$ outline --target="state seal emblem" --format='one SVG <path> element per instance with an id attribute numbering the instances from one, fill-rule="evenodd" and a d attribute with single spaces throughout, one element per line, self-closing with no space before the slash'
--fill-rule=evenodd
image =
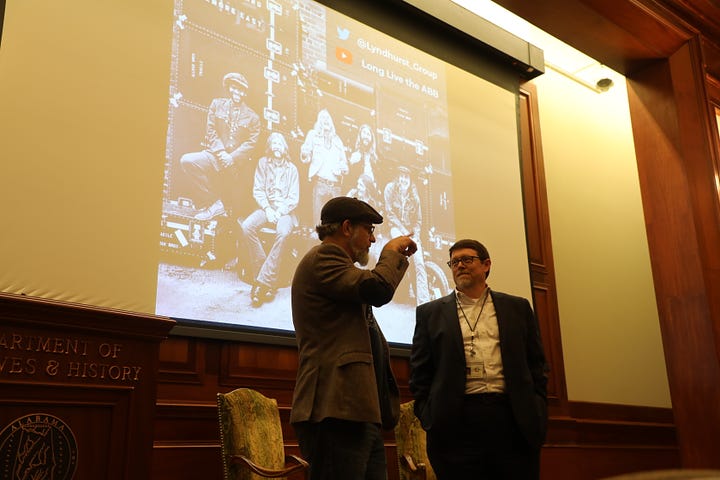
<path id="1" fill-rule="evenodd" d="M 34 413 L 17 418 L 5 426 L 0 433 L 0 478 L 9 479 L 72 480 L 77 466 L 78 450 L 74 434 L 70 428 L 62 419 L 46 413 Z"/>

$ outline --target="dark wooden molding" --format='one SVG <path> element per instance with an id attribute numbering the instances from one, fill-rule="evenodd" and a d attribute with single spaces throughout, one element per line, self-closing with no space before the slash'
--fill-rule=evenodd
<path id="1" fill-rule="evenodd" d="M 0 45 L 2 41 L 2 35 L 4 22 L 5 8 L 5 2 L 3 1 L 4 2 L 0 2 Z"/>
<path id="2" fill-rule="evenodd" d="M 720 39 L 716 38 L 714 40 L 705 36 L 701 36 L 701 42 L 703 53 L 702 53 L 705 71 L 709 82 L 718 82 L 720 79 Z"/>
<path id="3" fill-rule="evenodd" d="M 713 107 L 716 108 L 720 108 L 720 77 L 707 76 L 707 82 L 708 96 Z"/>
<path id="4" fill-rule="evenodd" d="M 641 68 L 658 59 L 668 56 L 683 44 L 692 33 L 678 27 L 661 15 L 645 7 L 639 2 L 624 1 L 614 2 L 592 1 L 546 0 L 542 2 L 529 2 L 522 0 L 499 0 L 497 3 L 566 43 L 620 72 L 625 73 Z M 639 30 L 645 33 L 641 38 L 637 34 Z M 653 41 L 646 41 L 645 37 L 653 38 Z"/>
<path id="5" fill-rule="evenodd" d="M 720 5 L 717 1 L 711 0 L 656 0 L 657 4 L 663 4 L 667 10 L 671 11 L 685 22 L 692 25 L 697 32 L 702 32 L 704 36 L 717 39 L 720 39 Z M 651 2 L 647 2 L 651 9 L 654 4 Z"/>
<path id="6" fill-rule="evenodd" d="M 84 331 L 89 331 L 115 335 L 126 338 L 134 338 L 158 341 L 167 338 L 167 332 L 175 325 L 175 321 L 166 317 L 65 301 L 19 294 L 0 292 L 0 306 L 4 321 L 18 323 L 28 327 L 37 326 L 41 327 L 47 324 L 48 319 L 53 318 L 53 329 L 75 331 L 80 324 Z"/>
<path id="7" fill-rule="evenodd" d="M 705 96 L 704 79 L 699 41 L 694 39 L 668 59 L 633 75 L 628 82 L 629 101 L 657 302 L 671 394 L 684 467 L 717 468 L 720 464 L 720 410 L 705 407 L 720 402 L 720 365 L 717 354 L 720 334 L 715 326 L 720 320 L 720 296 L 711 292 L 720 291 L 720 252 L 716 249 L 720 241 L 720 217 L 718 213 L 718 196 L 715 182 L 717 145 L 713 145 L 710 128 L 708 100 Z"/>
<path id="8" fill-rule="evenodd" d="M 552 414 L 566 414 L 567 395 L 559 318 L 547 196 L 542 148 L 537 92 L 534 85 L 528 83 L 521 85 L 519 95 L 519 112 L 523 197 L 526 221 L 527 241 L 535 312 L 540 326 L 543 343 L 549 366 L 548 396 Z"/>

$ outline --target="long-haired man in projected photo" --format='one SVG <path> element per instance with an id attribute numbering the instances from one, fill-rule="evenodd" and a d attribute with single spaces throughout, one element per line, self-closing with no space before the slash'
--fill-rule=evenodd
<path id="1" fill-rule="evenodd" d="M 375 182 L 378 180 L 375 174 L 375 168 L 378 162 L 378 156 L 376 150 L 376 140 L 372 128 L 369 124 L 364 124 L 359 127 L 354 150 L 350 156 L 351 178 L 354 180 L 358 179 L 360 175 L 365 175 Z"/>
<path id="2" fill-rule="evenodd" d="M 337 134 L 333 120 L 327 109 L 323 109 L 318 112 L 316 121 L 312 129 L 308 133 L 301 147 L 301 162 L 309 163 L 308 172 L 308 180 L 314 182 L 313 189 L 313 222 L 317 222 L 320 216 L 320 212 L 325 202 L 334 197 L 341 195 L 342 177 L 348 173 L 349 169 L 344 145 L 341 139 Z"/>
<path id="3" fill-rule="evenodd" d="M 310 480 L 344 479 L 353 480 L 386 480 L 387 466 L 382 429 L 392 429 L 397 422 L 399 414 L 399 390 L 390 365 L 388 344 L 373 314 L 372 307 L 380 307 L 390 301 L 409 264 L 407 258 L 415 253 L 415 243 L 409 236 L 400 236 L 387 242 L 373 270 L 359 268 L 354 264 L 367 265 L 370 245 L 375 242 L 374 225 L 382 223 L 383 217 L 370 205 L 356 198 L 337 197 L 330 200 L 323 206 L 316 230 L 321 243 L 311 248 L 297 266 L 291 288 L 292 316 L 298 348 L 299 362 L 290 419 L 295 429 L 302 454 L 310 463 Z"/>
<path id="4" fill-rule="evenodd" d="M 382 215 L 383 209 L 379 206 L 383 205 L 382 197 L 374 181 L 367 174 L 361 174 L 357 180 L 355 187 L 351 189 L 347 192 L 346 196 L 356 198 L 365 202 L 371 205 L 377 205 L 378 210 Z M 387 239 L 387 235 L 381 225 L 377 225 L 375 229 L 374 234 L 376 241 L 371 245 L 369 254 L 371 261 L 375 261 L 379 258 L 380 252 L 384 244 Z"/>
<path id="5" fill-rule="evenodd" d="M 280 262 L 283 254 L 285 242 L 292 231 L 299 223 L 294 212 L 299 200 L 299 179 L 297 167 L 290 161 L 288 145 L 283 135 L 278 132 L 273 132 L 268 136 L 265 156 L 260 159 L 256 168 L 254 177 L 253 196 L 259 207 L 241 223 L 243 235 L 239 245 L 248 249 L 254 282 L 251 291 L 251 303 L 255 308 L 274 298 Z M 259 236 L 259 230 L 266 225 L 275 229 L 275 240 L 267 256 Z"/>
<path id="6" fill-rule="evenodd" d="M 407 235 L 414 235 L 417 246 L 419 252 L 412 258 L 415 272 L 415 290 L 416 301 L 418 305 L 430 300 L 427 276 L 420 239 L 422 223 L 421 201 L 416 186 L 410 178 L 410 169 L 400 164 L 397 168 L 396 177 L 386 185 L 384 191 L 385 209 L 390 229 L 390 236 Z"/>
<path id="7" fill-rule="evenodd" d="M 239 164 L 250 160 L 260 132 L 260 123 L 258 115 L 244 102 L 249 86 L 245 76 L 239 73 L 232 72 L 225 75 L 222 83 L 228 94 L 228 98 L 215 98 L 210 105 L 207 117 L 206 134 L 202 151 L 184 154 L 180 160 L 181 167 L 191 180 L 196 188 L 193 196 L 196 206 L 201 209 L 194 217 L 199 220 L 209 220 L 237 207 L 233 201 L 239 180 L 238 170 Z"/>

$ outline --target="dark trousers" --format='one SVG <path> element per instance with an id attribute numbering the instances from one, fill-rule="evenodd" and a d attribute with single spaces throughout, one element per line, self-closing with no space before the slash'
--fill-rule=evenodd
<path id="1" fill-rule="evenodd" d="M 427 449 L 429 460 L 439 480 L 471 479 L 476 480 L 534 480 L 539 479 L 540 450 L 530 447 L 524 438 L 515 421 L 510 404 L 506 396 L 494 394 L 466 395 L 463 408 L 461 413 L 462 417 L 453 431 L 444 433 L 428 432 L 427 441 Z"/>
<path id="2" fill-rule="evenodd" d="M 326 419 L 318 423 L 302 422 L 293 425 L 295 430 L 302 455 L 310 464 L 309 480 L 387 480 L 387 466 L 383 439 L 380 427 L 376 424 L 333 419 Z"/>

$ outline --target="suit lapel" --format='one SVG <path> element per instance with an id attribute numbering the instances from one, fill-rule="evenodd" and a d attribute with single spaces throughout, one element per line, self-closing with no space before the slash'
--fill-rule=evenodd
<path id="1" fill-rule="evenodd" d="M 493 304 L 495 310 L 498 327 L 499 340 L 501 348 L 501 352 L 506 351 L 505 345 L 507 336 L 506 331 L 508 327 L 506 323 L 508 316 L 502 299 L 491 289 L 490 292 Z"/>
<path id="2" fill-rule="evenodd" d="M 453 350 L 463 358 L 464 358 L 464 349 L 462 335 L 457 312 L 457 307 L 456 292 L 454 291 L 442 299 L 443 303 L 441 308 L 442 314 L 442 321 L 443 327 L 447 332 L 451 340 Z"/>

